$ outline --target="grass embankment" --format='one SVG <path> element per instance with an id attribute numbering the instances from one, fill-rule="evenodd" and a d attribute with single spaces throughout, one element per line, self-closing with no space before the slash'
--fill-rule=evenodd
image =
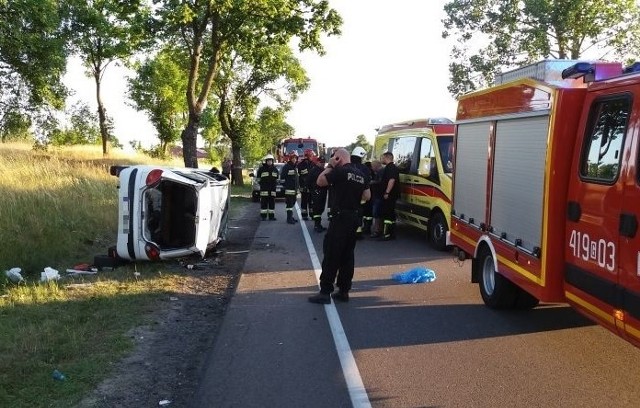
<path id="1" fill-rule="evenodd" d="M 137 265 L 137 275 L 133 266 L 121 267 L 112 272 L 78 278 L 64 278 L 57 282 L 39 283 L 40 274 L 47 265 L 62 272 L 78 263 L 92 262 L 94 254 L 106 254 L 107 248 L 115 243 L 117 224 L 117 179 L 108 173 L 109 165 L 151 163 L 149 158 L 113 154 L 104 159 L 100 151 L 90 148 L 35 152 L 25 145 L 0 145 L 1 194 L 0 199 L 0 339 L 0 407 L 70 407 L 108 375 L 110 367 L 132 347 L 132 340 L 126 335 L 130 330 L 146 321 L 160 298 L 179 291 L 180 276 L 163 270 L 162 264 Z M 4 271 L 19 266 L 27 282 L 17 285 L 5 278 Z M 250 188 L 234 189 L 232 209 L 245 201 Z M 66 381 L 55 381 L 51 376 L 55 368 L 67 376 Z"/>

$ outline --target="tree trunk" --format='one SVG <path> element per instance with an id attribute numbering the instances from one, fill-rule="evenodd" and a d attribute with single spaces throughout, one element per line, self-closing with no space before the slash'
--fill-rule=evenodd
<path id="1" fill-rule="evenodd" d="M 106 110 L 102 102 L 101 97 L 101 87 L 100 74 L 99 70 L 94 72 L 94 77 L 96 85 L 96 98 L 98 109 L 99 127 L 102 140 L 103 156 L 107 156 L 109 152 L 109 135 L 107 125 Z"/>
<path id="2" fill-rule="evenodd" d="M 233 163 L 232 170 L 232 175 L 231 179 L 233 184 L 239 186 L 244 186 L 244 182 L 242 172 L 242 162 L 240 148 L 237 144 L 232 141 L 232 159 Z"/>
<path id="3" fill-rule="evenodd" d="M 182 132 L 181 136 L 183 145 L 183 156 L 185 167 L 194 168 L 198 168 L 197 153 L 197 143 L 198 127 L 200 119 L 200 115 L 192 112 L 190 112 L 187 126 Z"/>

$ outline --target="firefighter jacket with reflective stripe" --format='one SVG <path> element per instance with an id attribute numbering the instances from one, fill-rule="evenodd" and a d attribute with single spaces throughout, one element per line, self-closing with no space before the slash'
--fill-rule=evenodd
<path id="1" fill-rule="evenodd" d="M 299 175 L 299 185 L 301 189 L 306 188 L 310 188 L 311 186 L 307 184 L 307 180 L 309 172 L 315 165 L 309 160 L 305 158 L 297 164 L 297 168 Z"/>
<path id="2" fill-rule="evenodd" d="M 274 164 L 270 166 L 264 163 L 258 170 L 257 175 L 258 183 L 260 187 L 260 191 L 275 191 L 277 184 L 279 175 L 277 169 Z"/>
<path id="3" fill-rule="evenodd" d="M 288 161 L 283 167 L 280 175 L 280 179 L 284 180 L 283 186 L 285 190 L 285 195 L 287 191 L 296 191 L 297 193 L 298 187 L 298 181 L 299 175 L 297 170 L 296 165 Z"/>

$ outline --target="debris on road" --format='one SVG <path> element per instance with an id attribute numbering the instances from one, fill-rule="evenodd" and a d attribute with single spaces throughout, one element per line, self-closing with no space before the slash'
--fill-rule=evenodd
<path id="1" fill-rule="evenodd" d="M 434 271 L 423 266 L 419 266 L 404 272 L 391 275 L 393 280 L 402 283 L 418 283 L 431 282 L 435 280 L 436 276 Z"/>

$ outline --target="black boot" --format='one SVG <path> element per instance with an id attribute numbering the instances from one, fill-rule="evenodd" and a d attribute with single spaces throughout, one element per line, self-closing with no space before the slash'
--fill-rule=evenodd
<path id="1" fill-rule="evenodd" d="M 372 220 L 370 219 L 365 219 L 367 218 L 363 219 L 363 224 L 362 233 L 368 235 L 372 234 L 371 233 Z"/>
<path id="2" fill-rule="evenodd" d="M 295 224 L 296 222 L 296 221 L 293 217 L 292 212 L 287 212 L 287 223 L 290 224 Z"/>
<path id="3" fill-rule="evenodd" d="M 394 240 L 395 238 L 395 223 L 385 223 L 384 226 L 384 233 L 382 239 L 382 240 L 387 241 Z"/>
<path id="4" fill-rule="evenodd" d="M 314 231 L 320 233 L 320 232 L 324 232 L 327 229 L 321 225 L 321 220 L 320 218 L 316 218 L 315 220 Z"/>

